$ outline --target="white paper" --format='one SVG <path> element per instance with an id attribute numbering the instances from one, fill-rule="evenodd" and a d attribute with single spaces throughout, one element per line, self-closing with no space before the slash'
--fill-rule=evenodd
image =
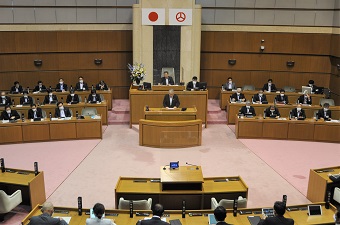
<path id="1" fill-rule="evenodd" d="M 72 217 L 53 217 L 56 218 L 61 218 L 68 224 L 69 224 Z"/>

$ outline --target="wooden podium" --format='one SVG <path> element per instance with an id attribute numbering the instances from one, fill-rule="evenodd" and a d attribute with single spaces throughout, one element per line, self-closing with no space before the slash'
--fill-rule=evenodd
<path id="1" fill-rule="evenodd" d="M 165 167 L 161 167 L 161 181 L 162 191 L 181 190 L 195 190 L 202 191 L 203 177 L 202 170 L 200 166 L 180 166 L 180 167 L 176 169 L 172 169 L 167 166 Z"/>

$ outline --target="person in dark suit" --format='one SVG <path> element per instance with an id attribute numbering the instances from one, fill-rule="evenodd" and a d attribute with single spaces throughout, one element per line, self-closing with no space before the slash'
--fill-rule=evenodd
<path id="1" fill-rule="evenodd" d="M 330 107 L 329 103 L 324 103 L 323 108 L 319 110 L 318 109 L 317 116 L 319 118 L 323 118 L 325 120 L 331 120 L 331 110 L 329 110 L 329 105 Z"/>
<path id="2" fill-rule="evenodd" d="M 314 80 L 309 80 L 307 87 L 308 86 L 312 88 L 312 93 L 315 93 L 317 91 L 318 87 L 315 85 L 313 84 L 315 83 Z"/>
<path id="3" fill-rule="evenodd" d="M 15 80 L 14 85 L 15 86 L 11 87 L 10 93 L 15 94 L 23 93 L 23 89 L 21 85 L 20 85 L 18 81 L 16 81 Z"/>
<path id="4" fill-rule="evenodd" d="M 8 104 L 6 107 L 5 105 L 5 109 L 1 114 L 1 120 L 15 120 L 20 119 L 20 116 L 16 110 L 12 110 L 10 106 Z"/>
<path id="5" fill-rule="evenodd" d="M 280 116 L 279 110 L 273 105 L 271 105 L 271 106 L 266 109 L 265 108 L 264 115 L 266 117 L 275 118 L 279 118 Z"/>
<path id="6" fill-rule="evenodd" d="M 267 104 L 268 102 L 265 94 L 263 94 L 263 90 L 259 90 L 258 94 L 255 94 L 253 97 L 253 103 L 263 104 Z"/>
<path id="7" fill-rule="evenodd" d="M 268 79 L 268 82 L 265 84 L 264 85 L 262 89 L 263 91 L 272 92 L 276 92 L 276 88 L 275 84 L 272 83 L 272 79 Z"/>
<path id="8" fill-rule="evenodd" d="M 194 90 L 199 88 L 199 82 L 196 81 L 198 80 L 196 76 L 195 75 L 192 79 L 192 81 L 188 82 L 186 89 L 187 90 L 189 91 Z"/>
<path id="9" fill-rule="evenodd" d="M 306 117 L 305 111 L 302 109 L 302 105 L 300 104 L 298 104 L 296 108 L 292 109 L 291 113 L 291 117 L 297 119 L 304 120 Z"/>
<path id="10" fill-rule="evenodd" d="M 38 216 L 34 216 L 30 218 L 30 223 L 29 221 L 28 225 L 67 225 L 67 222 L 65 221 L 61 218 L 53 218 L 52 216 L 54 212 L 54 208 L 53 204 L 49 202 L 45 202 L 41 208 L 42 214 Z"/>
<path id="11" fill-rule="evenodd" d="M 89 94 L 88 98 L 88 102 L 100 102 L 102 101 L 100 95 L 98 94 L 96 94 L 96 90 L 91 90 L 91 94 Z"/>
<path id="12" fill-rule="evenodd" d="M 245 102 L 246 100 L 246 99 L 243 93 L 241 93 L 242 88 L 241 90 L 241 88 L 237 88 L 237 89 L 236 93 L 232 94 L 230 98 L 231 98 L 231 102 Z"/>
<path id="13" fill-rule="evenodd" d="M 44 83 L 42 81 L 38 81 L 37 83 L 37 87 L 36 85 L 33 91 L 34 92 L 46 92 L 47 90 L 46 86 L 42 84 Z"/>
<path id="14" fill-rule="evenodd" d="M 306 104 L 311 105 L 312 103 L 312 97 L 306 92 L 298 98 L 298 103 L 302 104 Z"/>
<path id="15" fill-rule="evenodd" d="M 108 87 L 106 83 L 102 80 L 96 85 L 96 90 L 108 90 Z"/>
<path id="16" fill-rule="evenodd" d="M 286 208 L 285 204 L 284 203 L 280 201 L 276 201 L 274 204 L 274 217 L 267 217 L 263 216 L 263 217 L 258 224 L 259 225 L 294 225 L 294 220 L 289 218 L 285 218 L 284 216 Z"/>
<path id="17" fill-rule="evenodd" d="M 180 102 L 178 97 L 175 93 L 174 95 L 174 90 L 172 89 L 170 89 L 168 94 L 165 95 L 163 101 L 163 107 L 168 108 L 178 108 L 180 104 Z"/>
<path id="18" fill-rule="evenodd" d="M 229 77 L 228 80 L 223 86 L 225 90 L 235 90 L 236 88 L 236 84 L 232 81 L 232 77 Z"/>
<path id="19" fill-rule="evenodd" d="M 100 203 L 96 203 L 93 208 L 93 213 L 95 216 L 95 218 L 87 218 L 86 221 L 86 225 L 117 225 L 112 221 L 114 220 L 103 218 L 103 217 L 105 213 L 105 209 L 104 205 Z"/>
<path id="20" fill-rule="evenodd" d="M 247 101 L 246 104 L 246 106 L 241 107 L 240 112 L 239 110 L 239 114 L 245 115 L 249 115 L 256 116 L 255 110 L 254 107 L 251 106 L 249 101 Z"/>
<path id="21" fill-rule="evenodd" d="M 49 90 L 48 95 L 45 96 L 44 100 L 44 104 L 52 104 L 57 102 L 58 100 L 57 96 L 52 93 L 52 91 L 50 91 Z"/>
<path id="22" fill-rule="evenodd" d="M 79 76 L 78 80 L 80 81 L 76 83 L 76 90 L 79 91 L 86 91 L 88 90 L 88 86 L 87 83 L 85 83 L 82 76 Z"/>
<path id="23" fill-rule="evenodd" d="M 215 208 L 214 213 L 215 218 L 217 222 L 216 225 L 229 225 L 229 224 L 225 222 L 226 216 L 227 218 L 227 213 L 226 209 L 222 206 L 219 206 Z"/>
<path id="24" fill-rule="evenodd" d="M 164 85 L 174 85 L 174 81 L 172 77 L 170 76 L 169 75 L 168 71 L 164 71 L 163 75 L 164 75 L 161 79 L 161 84 Z"/>
<path id="25" fill-rule="evenodd" d="M 56 91 L 60 92 L 64 92 L 68 90 L 68 87 L 66 83 L 65 85 L 63 78 L 59 78 L 59 82 L 56 86 Z"/>
<path id="26" fill-rule="evenodd" d="M 71 117 L 72 116 L 70 110 L 66 107 L 64 107 L 62 102 L 58 102 L 57 104 L 57 108 L 55 110 L 55 116 L 56 118 L 60 118 Z"/>
<path id="27" fill-rule="evenodd" d="M 340 225 L 340 210 L 339 207 L 334 216 L 335 218 L 335 225 Z"/>
<path id="28" fill-rule="evenodd" d="M 286 104 L 290 103 L 288 101 L 288 96 L 285 95 L 285 91 L 286 90 L 282 89 L 280 90 L 280 94 L 275 97 L 275 99 L 276 103 L 281 104 Z"/>
<path id="29" fill-rule="evenodd" d="M 71 91 L 70 92 L 70 93 L 67 97 L 66 102 L 69 104 L 75 104 L 79 103 L 79 96 L 76 94 L 75 94 L 73 90 Z"/>
<path id="30" fill-rule="evenodd" d="M 164 212 L 164 209 L 162 205 L 161 204 L 157 204 L 153 207 L 152 211 L 153 213 L 153 217 L 151 219 L 147 220 L 140 220 L 135 224 L 138 225 L 169 225 L 169 223 L 162 221 L 161 218 Z"/>
<path id="31" fill-rule="evenodd" d="M 20 99 L 20 105 L 29 105 L 33 104 L 33 98 L 29 96 L 28 97 L 28 92 L 26 91 L 24 91 L 23 95 Z"/>
<path id="32" fill-rule="evenodd" d="M 32 104 L 31 107 L 32 108 L 28 110 L 28 119 L 42 118 L 43 117 L 42 113 L 42 109 L 37 107 L 37 105 L 36 104 Z"/>
<path id="33" fill-rule="evenodd" d="M 0 101 L 0 105 L 4 106 L 9 105 L 13 104 L 12 103 L 11 98 L 5 95 L 7 94 L 3 91 L 1 92 Z"/>

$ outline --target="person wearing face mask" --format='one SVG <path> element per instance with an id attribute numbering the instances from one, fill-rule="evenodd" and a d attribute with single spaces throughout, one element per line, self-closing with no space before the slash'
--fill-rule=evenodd
<path id="1" fill-rule="evenodd" d="M 199 88 L 199 82 L 196 80 L 198 80 L 196 76 L 195 75 L 192 79 L 192 81 L 188 82 L 186 89 L 186 90 L 191 91 L 192 91 Z"/>
<path id="2" fill-rule="evenodd" d="M 5 105 L 5 109 L 1 114 L 0 119 L 3 120 L 15 120 L 20 119 L 20 116 L 16 110 L 12 110 L 10 106 L 8 104 L 6 107 Z"/>
<path id="3" fill-rule="evenodd" d="M 312 105 L 312 98 L 305 90 L 305 93 L 298 98 L 298 102 L 299 104 L 303 104 Z"/>
<path id="4" fill-rule="evenodd" d="M 323 118 L 325 120 L 331 120 L 331 110 L 329 110 L 329 105 L 330 107 L 329 103 L 324 103 L 323 108 L 319 110 L 318 110 L 317 114 L 318 118 Z"/>
<path id="5" fill-rule="evenodd" d="M 285 91 L 286 90 L 282 89 L 280 90 L 280 94 L 275 97 L 275 99 L 276 103 L 281 104 L 286 104 L 290 103 L 288 101 L 288 96 L 285 95 Z"/>
<path id="6" fill-rule="evenodd" d="M 100 203 L 96 203 L 93 207 L 93 210 L 94 218 L 87 218 L 86 221 L 86 225 L 116 225 L 113 220 L 104 218 L 105 213 L 105 209 L 104 205 Z"/>
<path id="7" fill-rule="evenodd" d="M 76 90 L 79 91 L 86 91 L 88 90 L 88 86 L 87 83 L 85 83 L 82 76 L 79 76 L 78 80 L 80 81 L 76 83 Z"/>
<path id="8" fill-rule="evenodd" d="M 50 202 L 45 202 L 42 206 L 41 210 L 42 214 L 38 216 L 32 216 L 30 219 L 30 223 L 29 221 L 28 225 L 67 225 L 68 223 L 64 220 L 61 218 L 52 217 L 52 216 L 54 212 L 54 207 L 52 203 Z"/>
<path id="9" fill-rule="evenodd" d="M 23 89 L 21 85 L 20 85 L 18 81 L 16 81 L 15 80 L 14 85 L 15 86 L 11 87 L 10 93 L 13 94 L 18 94 L 23 93 Z"/>
<path id="10" fill-rule="evenodd" d="M 59 82 L 56 86 L 56 91 L 59 92 L 64 92 L 68 90 L 68 87 L 66 83 L 65 85 L 63 78 L 59 78 Z"/>
<path id="11" fill-rule="evenodd" d="M 250 101 L 247 101 L 245 106 L 241 107 L 240 111 L 239 109 L 239 114 L 247 116 L 256 116 L 255 110 L 253 106 L 252 108 Z"/>
<path id="12" fill-rule="evenodd" d="M 291 112 L 291 117 L 299 120 L 304 120 L 306 117 L 305 111 L 302 109 L 302 105 L 300 104 L 298 104 L 296 108 L 294 108 Z"/>
<path id="13" fill-rule="evenodd" d="M 71 113 L 69 109 L 66 107 L 64 107 L 62 102 L 58 102 L 57 104 L 57 108 L 55 110 L 55 117 L 58 118 L 62 118 L 71 117 Z"/>
<path id="14" fill-rule="evenodd" d="M 0 106 L 2 106 L 11 105 L 12 103 L 11 98 L 5 95 L 7 94 L 3 91 L 1 92 L 0 101 Z"/>
<path id="15" fill-rule="evenodd" d="M 96 85 L 96 90 L 108 90 L 108 87 L 106 83 L 102 80 Z"/>
<path id="16" fill-rule="evenodd" d="M 88 102 L 94 103 L 99 102 L 101 102 L 102 101 L 100 95 L 98 94 L 96 94 L 96 90 L 91 90 L 91 94 L 89 94 L 88 98 Z"/>
<path id="17" fill-rule="evenodd" d="M 57 102 L 58 101 L 57 96 L 52 93 L 52 91 L 50 91 L 49 90 L 48 95 L 45 96 L 44 100 L 44 104 L 53 104 Z"/>
<path id="18" fill-rule="evenodd" d="M 32 108 L 28 110 L 28 119 L 42 118 L 43 117 L 42 114 L 42 109 L 37 107 L 37 105 L 36 104 L 32 104 L 31 107 Z"/>
<path id="19" fill-rule="evenodd" d="M 31 105 L 33 102 L 33 98 L 29 96 L 28 97 L 28 93 L 29 92 L 25 91 L 24 90 L 23 95 L 20 99 L 20 105 Z"/>
<path id="20" fill-rule="evenodd" d="M 232 77 L 229 77 L 228 80 L 224 85 L 224 89 L 229 91 L 231 90 L 235 90 L 236 88 L 236 84 L 232 81 Z"/>
<path id="21" fill-rule="evenodd" d="M 315 83 L 314 80 L 309 80 L 307 87 L 308 86 L 312 88 L 312 93 L 314 93 L 318 92 L 318 87 L 315 85 L 313 84 Z"/>
<path id="22" fill-rule="evenodd" d="M 73 90 L 71 90 L 69 95 L 67 97 L 66 102 L 69 104 L 75 104 L 79 103 L 79 96 L 76 94 L 75 94 Z"/>
<path id="23" fill-rule="evenodd" d="M 246 100 L 246 99 L 243 93 L 241 93 L 242 89 L 241 88 L 237 88 L 237 91 L 233 94 L 232 94 L 230 98 L 231 98 L 231 102 L 245 102 Z"/>
<path id="24" fill-rule="evenodd" d="M 266 117 L 275 118 L 279 118 L 280 116 L 279 110 L 273 105 L 271 105 L 271 106 L 266 109 L 265 108 L 264 115 Z"/>
<path id="25" fill-rule="evenodd" d="M 253 103 L 264 104 L 268 104 L 268 102 L 265 94 L 263 94 L 263 90 L 259 90 L 258 94 L 255 94 L 253 97 Z"/>
<path id="26" fill-rule="evenodd" d="M 263 88 L 262 89 L 263 91 L 272 92 L 276 92 L 276 88 L 275 84 L 272 83 L 272 79 L 268 79 L 268 82 L 264 84 Z"/>
<path id="27" fill-rule="evenodd" d="M 34 89 L 33 92 L 46 92 L 47 90 L 46 86 L 42 84 L 44 83 L 42 81 L 38 81 L 37 84 Z"/>

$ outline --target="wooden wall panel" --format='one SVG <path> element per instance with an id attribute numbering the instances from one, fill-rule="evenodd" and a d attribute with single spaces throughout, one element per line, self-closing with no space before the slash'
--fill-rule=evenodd
<path id="1" fill-rule="evenodd" d="M 291 86 L 290 83 L 290 78 L 289 76 L 290 72 L 276 72 L 270 71 L 269 75 L 272 80 L 273 78 L 273 82 L 279 90 L 285 86 Z"/>
<path id="2" fill-rule="evenodd" d="M 16 52 L 24 53 L 27 52 L 33 52 L 33 53 L 37 51 L 37 44 L 36 32 L 15 32 L 15 37 Z"/>
<path id="3" fill-rule="evenodd" d="M 129 86 L 131 83 L 128 71 L 126 70 L 101 70 L 99 71 L 98 72 L 98 78 L 105 81 L 108 84 L 110 84 L 110 86 Z"/>
<path id="4" fill-rule="evenodd" d="M 335 93 L 331 93 L 331 98 L 334 99 L 336 105 L 340 105 L 340 93 L 339 89 L 340 85 L 340 76 L 338 75 L 332 74 L 330 77 L 330 85 L 329 87 L 332 92 L 334 92 Z M 336 119 L 340 119 L 340 118 L 333 118 Z"/>
<path id="5" fill-rule="evenodd" d="M 0 32 L 0 53 L 7 53 L 16 52 L 15 37 L 15 33 L 13 32 Z"/>
<path id="6" fill-rule="evenodd" d="M 77 45 L 78 41 L 77 39 L 78 35 L 77 31 L 58 31 L 57 34 L 57 43 L 58 51 L 61 52 L 76 52 L 77 50 Z"/>
<path id="7" fill-rule="evenodd" d="M 253 42 L 252 44 L 251 40 L 251 34 L 248 32 L 235 32 L 234 35 L 234 52 L 251 52 Z"/>
<path id="8" fill-rule="evenodd" d="M 36 32 L 37 51 L 40 52 L 56 52 L 58 48 L 57 45 L 57 34 L 55 31 L 51 31 L 49 32 Z"/>
<path id="9" fill-rule="evenodd" d="M 271 53 L 273 50 L 273 38 L 274 34 L 272 33 L 250 33 L 251 38 L 250 40 L 252 44 L 251 52 L 261 52 L 260 50 L 260 46 L 262 45 L 265 46 L 265 50 L 262 52 L 266 53 Z M 264 42 L 261 41 L 264 40 Z"/>
<path id="10" fill-rule="evenodd" d="M 77 53 L 61 53 L 57 55 L 58 57 L 59 70 L 75 70 L 79 68 L 79 58 Z"/>
<path id="11" fill-rule="evenodd" d="M 275 53 L 289 53 L 293 52 L 293 35 L 289 33 L 274 33 L 273 36 L 272 52 Z"/>
<path id="12" fill-rule="evenodd" d="M 331 39 L 330 55 L 337 57 L 340 57 L 340 35 L 334 34 L 332 34 Z"/>
<path id="13" fill-rule="evenodd" d="M 202 32 L 201 35 L 201 52 L 212 51 L 215 49 L 215 44 L 213 40 L 214 40 L 214 36 L 218 34 L 217 32 Z M 205 53 L 201 53 L 201 59 L 203 54 Z M 221 31 L 220 33 L 222 33 Z"/>
<path id="14" fill-rule="evenodd" d="M 129 88 L 131 87 L 113 87 L 112 89 L 113 99 L 128 99 L 129 97 Z"/>
<path id="15" fill-rule="evenodd" d="M 265 82 L 266 84 L 267 82 L 267 81 L 270 77 L 270 72 L 268 71 L 252 71 L 251 74 L 251 78 L 249 82 L 249 84 L 251 84 L 258 88 L 262 88 Z"/>
<path id="16" fill-rule="evenodd" d="M 95 31 L 80 31 L 78 32 L 77 33 L 77 52 L 98 51 L 96 50 L 98 49 L 97 42 L 97 32 Z"/>
<path id="17" fill-rule="evenodd" d="M 213 50 L 217 52 L 233 52 L 234 50 L 234 33 L 232 32 L 216 32 L 211 42 L 213 43 Z"/>

